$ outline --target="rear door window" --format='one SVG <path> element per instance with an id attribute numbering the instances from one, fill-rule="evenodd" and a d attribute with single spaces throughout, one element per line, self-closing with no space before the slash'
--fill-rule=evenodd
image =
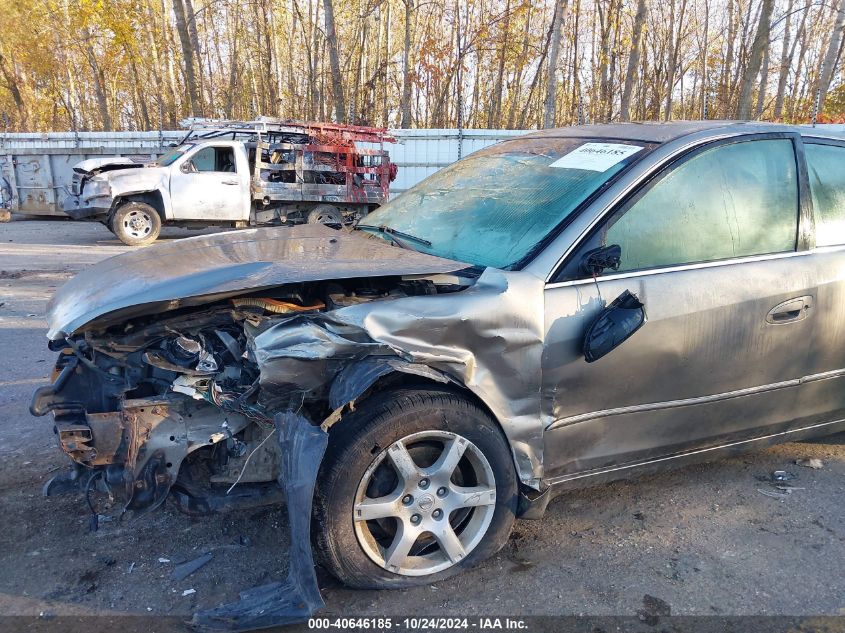
<path id="1" fill-rule="evenodd" d="M 841 245 L 845 244 L 845 147 L 838 146 L 806 143 L 805 152 L 813 204 L 817 246 Z"/>

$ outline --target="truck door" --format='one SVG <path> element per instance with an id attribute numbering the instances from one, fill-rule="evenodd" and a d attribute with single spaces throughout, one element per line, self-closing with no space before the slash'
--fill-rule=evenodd
<path id="1" fill-rule="evenodd" d="M 190 220 L 215 220 L 236 221 L 249 220 L 249 178 L 247 161 L 235 144 L 202 144 L 173 165 L 170 183 L 170 190 L 173 219 Z"/>

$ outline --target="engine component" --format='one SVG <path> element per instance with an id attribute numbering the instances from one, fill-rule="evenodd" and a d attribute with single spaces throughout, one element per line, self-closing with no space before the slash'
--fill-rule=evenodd
<path id="1" fill-rule="evenodd" d="M 288 314 L 300 312 L 308 312 L 325 308 L 325 303 L 319 302 L 310 306 L 303 306 L 288 302 L 270 298 L 262 298 L 254 297 L 252 298 L 242 298 L 232 299 L 232 305 L 237 308 L 246 307 L 256 307 L 275 314 Z"/>
<path id="2" fill-rule="evenodd" d="M 196 363 L 202 348 L 200 343 L 184 336 L 180 336 L 171 340 L 165 345 L 164 350 L 169 353 L 170 360 L 175 364 L 182 366 L 192 366 Z"/>

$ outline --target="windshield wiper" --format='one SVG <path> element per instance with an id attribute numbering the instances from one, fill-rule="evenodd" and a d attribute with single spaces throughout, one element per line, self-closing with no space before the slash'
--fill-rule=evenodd
<path id="1" fill-rule="evenodd" d="M 383 225 L 376 226 L 363 224 L 359 224 L 355 226 L 356 230 L 360 229 L 365 230 L 371 230 L 387 235 L 417 242 L 431 248 L 432 243 L 428 240 L 400 231 L 394 229 L 390 227 Z M 393 239 L 396 243 L 402 246 L 401 241 Z"/>

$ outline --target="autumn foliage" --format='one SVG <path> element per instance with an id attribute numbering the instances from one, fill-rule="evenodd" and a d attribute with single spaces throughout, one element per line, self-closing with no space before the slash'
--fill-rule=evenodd
<path id="1" fill-rule="evenodd" d="M 300 120 L 334 120 L 382 126 L 495 128 L 527 128 L 585 122 L 737 117 L 809 122 L 819 90 L 826 96 L 819 121 L 842 121 L 845 116 L 841 66 L 843 0 L 822 3 L 801 0 L 344 0 L 0 0 L 0 131 L 59 130 L 172 129 L 186 116 L 246 119 L 261 113 Z"/>

